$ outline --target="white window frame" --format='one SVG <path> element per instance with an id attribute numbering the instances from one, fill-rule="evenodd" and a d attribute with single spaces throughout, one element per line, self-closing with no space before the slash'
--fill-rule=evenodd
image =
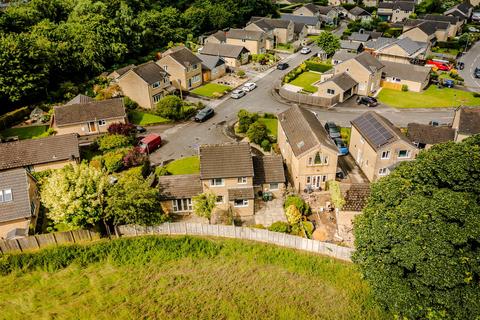
<path id="1" fill-rule="evenodd" d="M 176 199 L 172 200 L 172 209 L 174 213 L 183 212 L 189 212 L 193 211 L 193 207 L 191 198 L 186 198 L 182 199 Z M 180 210 L 179 206 L 180 207 L 182 208 Z M 185 208 L 185 204 L 186 202 L 186 206 Z"/>
<path id="2" fill-rule="evenodd" d="M 411 157 L 411 151 L 409 150 L 399 150 L 398 153 L 398 158 L 401 159 L 407 159 Z M 402 152 L 404 151 L 406 152 L 406 156 L 401 156 L 400 153 Z"/>
<path id="3" fill-rule="evenodd" d="M 269 186 L 269 190 L 276 191 L 274 190 L 279 190 L 279 183 L 270 183 Z"/>
<path id="4" fill-rule="evenodd" d="M 378 172 L 379 176 L 386 176 L 388 173 L 388 168 L 380 168 Z"/>
<path id="5" fill-rule="evenodd" d="M 390 154 L 391 154 L 390 150 L 385 150 L 387 151 L 383 151 L 381 155 L 381 159 L 383 160 L 390 159 Z"/>
<path id="6" fill-rule="evenodd" d="M 237 179 L 237 183 L 240 184 L 247 184 L 247 177 L 238 177 Z"/>
<path id="7" fill-rule="evenodd" d="M 155 88 L 153 89 L 160 87 L 160 81 L 158 81 L 152 84 L 152 88 Z"/>
<path id="8" fill-rule="evenodd" d="M 5 189 L 1 191 L 0 192 L 2 195 L 2 201 L 0 201 L 1 202 L 9 202 L 13 201 L 12 189 Z"/>
<path id="9" fill-rule="evenodd" d="M 249 200 L 245 199 L 237 199 L 239 200 L 234 200 L 234 207 L 238 208 L 243 207 L 248 207 L 249 203 Z M 237 201 L 242 201 L 242 204 L 241 205 L 237 204 Z"/>
<path id="10" fill-rule="evenodd" d="M 191 80 L 192 83 L 196 83 L 200 81 L 201 79 L 200 75 L 196 75 L 192 77 Z"/>
<path id="11" fill-rule="evenodd" d="M 154 103 L 158 103 L 163 97 L 163 95 L 161 94 L 157 94 L 153 96 L 152 95 L 152 99 Z"/>
<path id="12" fill-rule="evenodd" d="M 221 187 L 225 185 L 225 182 L 223 178 L 212 178 L 214 179 L 210 179 L 210 186 L 213 187 Z M 216 182 L 221 182 L 219 183 Z"/>
<path id="13" fill-rule="evenodd" d="M 106 126 L 107 122 L 106 124 L 106 120 L 102 119 L 100 120 L 98 120 L 98 125 L 102 127 L 105 126 Z"/>

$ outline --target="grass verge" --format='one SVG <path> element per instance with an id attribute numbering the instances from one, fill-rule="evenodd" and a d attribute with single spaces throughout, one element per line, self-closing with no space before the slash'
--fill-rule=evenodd
<path id="1" fill-rule="evenodd" d="M 311 84 L 315 83 L 320 80 L 321 75 L 318 73 L 308 71 L 301 74 L 296 78 L 289 83 L 289 84 L 301 87 L 306 91 L 312 93 L 316 92 L 319 89 Z"/>
<path id="2" fill-rule="evenodd" d="M 0 136 L 7 137 L 19 136 L 17 137 L 22 140 L 25 139 L 30 139 L 37 138 L 45 136 L 49 126 L 45 125 L 40 125 L 42 126 L 31 126 L 25 127 L 11 128 L 4 130 L 0 132 Z"/>
<path id="3" fill-rule="evenodd" d="M 128 112 L 129 120 L 131 123 L 142 126 L 147 126 L 151 125 L 167 123 L 171 121 L 170 120 L 153 114 L 140 111 L 136 110 L 133 110 Z"/>
<path id="4" fill-rule="evenodd" d="M 200 172 L 200 161 L 198 157 L 199 156 L 193 156 L 191 157 L 187 157 L 179 159 L 176 160 L 169 163 L 165 166 L 167 171 L 171 174 L 174 175 L 191 174 L 195 174 Z"/>
<path id="5" fill-rule="evenodd" d="M 224 85 L 213 83 L 208 83 L 191 91 L 193 93 L 197 95 L 202 96 L 209 98 L 217 98 L 223 96 L 225 92 L 231 90 L 231 87 Z"/>
<path id="6" fill-rule="evenodd" d="M 91 319 L 239 319 L 383 319 L 388 317 L 373 304 L 367 283 L 362 280 L 354 265 L 329 258 L 268 245 L 236 240 L 183 237 L 159 237 L 152 236 L 99 242 L 85 246 L 76 245 L 47 249 L 35 253 L 6 256 L 0 260 L 2 289 L 0 293 L 0 306 L 2 317 L 8 319 L 28 318 Z"/>

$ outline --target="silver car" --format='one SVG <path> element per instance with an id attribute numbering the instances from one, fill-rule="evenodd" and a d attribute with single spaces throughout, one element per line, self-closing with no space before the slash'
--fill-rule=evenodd
<path id="1" fill-rule="evenodd" d="M 236 90 L 232 91 L 231 96 L 234 99 L 238 99 L 246 95 L 245 91 L 238 89 L 240 90 Z"/>

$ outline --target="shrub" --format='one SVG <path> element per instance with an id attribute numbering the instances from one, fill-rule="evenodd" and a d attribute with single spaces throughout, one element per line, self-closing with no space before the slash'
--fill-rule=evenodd
<path id="1" fill-rule="evenodd" d="M 169 173 L 167 169 L 165 166 L 158 166 L 160 167 L 156 167 L 155 172 L 155 173 L 158 177 L 163 176 L 170 175 L 170 171 Z"/>
<path id="2" fill-rule="evenodd" d="M 308 70 L 319 72 L 325 72 L 331 69 L 332 67 L 332 66 L 328 64 L 320 63 L 312 61 L 311 62 L 310 60 L 305 62 L 306 66 L 307 66 Z"/>
<path id="3" fill-rule="evenodd" d="M 268 226 L 268 230 L 273 232 L 288 233 L 290 232 L 291 228 L 289 224 L 285 222 L 281 221 L 276 221 L 278 222 L 274 222 L 269 228 Z"/>
<path id="4" fill-rule="evenodd" d="M 115 149 L 129 146 L 130 144 L 130 138 L 123 135 L 117 134 L 109 134 L 101 137 L 97 139 L 97 143 L 99 147 L 99 150 L 106 151 Z"/>
<path id="5" fill-rule="evenodd" d="M 253 228 L 262 229 L 266 229 L 264 225 L 262 224 L 255 224 L 249 227 Z"/>
<path id="6" fill-rule="evenodd" d="M 261 144 L 262 149 L 267 152 L 271 150 L 271 144 L 269 140 L 266 139 L 262 141 Z"/>
<path id="7" fill-rule="evenodd" d="M 22 121 L 23 121 L 24 118 L 29 116 L 30 112 L 29 108 L 27 107 L 23 107 L 7 113 L 1 116 L 0 117 L 0 129 L 6 129 Z"/>
<path id="8" fill-rule="evenodd" d="M 307 215 L 311 212 L 311 208 L 310 207 L 300 196 L 296 195 L 288 195 L 285 200 L 284 207 L 287 208 L 292 205 L 294 205 L 303 215 Z"/>
<path id="9" fill-rule="evenodd" d="M 478 98 L 480 97 L 480 93 L 474 92 L 473 93 L 473 97 Z"/>
<path id="10" fill-rule="evenodd" d="M 127 124 L 123 123 L 113 123 L 107 129 L 110 134 L 116 134 L 123 135 L 129 137 L 131 137 L 135 135 L 136 130 L 134 125 L 130 123 Z"/>
<path id="11" fill-rule="evenodd" d="M 135 147 L 130 150 L 123 158 L 123 163 L 124 167 L 129 168 L 139 166 L 148 163 L 148 158 L 145 154 L 141 153 L 139 148 Z"/>
<path id="12" fill-rule="evenodd" d="M 406 84 L 402 85 L 401 90 L 404 92 L 406 92 L 410 89 L 408 89 L 408 85 L 404 85 Z"/>
<path id="13" fill-rule="evenodd" d="M 111 173 L 116 172 L 122 169 L 123 167 L 123 159 L 124 155 L 123 152 L 112 151 L 114 152 L 109 152 L 102 156 L 103 162 L 103 166 L 106 170 L 107 172 Z"/>
<path id="14" fill-rule="evenodd" d="M 259 117 L 257 113 L 251 113 L 244 109 L 240 109 L 237 115 L 239 119 L 238 132 L 241 133 L 245 133 L 249 130 L 250 125 L 257 121 Z"/>
<path id="15" fill-rule="evenodd" d="M 250 125 L 250 126 L 247 132 L 247 136 L 250 141 L 256 144 L 260 144 L 265 140 L 268 138 L 268 133 L 266 125 L 263 123 L 257 121 Z"/>
<path id="16" fill-rule="evenodd" d="M 236 73 L 237 76 L 241 78 L 245 77 L 246 73 L 245 75 L 245 71 L 241 70 L 238 70 Z"/>
<path id="17" fill-rule="evenodd" d="M 124 105 L 127 110 L 134 110 L 138 108 L 139 107 L 138 103 L 132 100 L 128 97 L 124 97 Z"/>
<path id="18" fill-rule="evenodd" d="M 183 101 L 178 97 L 174 95 L 168 95 L 161 99 L 157 104 L 155 112 L 160 116 L 166 118 L 173 120 L 178 120 L 183 118 Z"/>
<path id="19" fill-rule="evenodd" d="M 276 116 L 274 114 L 270 113 L 266 113 L 262 116 L 266 119 L 276 119 Z"/>
<path id="20" fill-rule="evenodd" d="M 285 211 L 285 214 L 287 218 L 288 223 L 293 226 L 294 225 L 298 224 L 301 221 L 302 215 L 298 208 L 293 204 L 289 206 L 288 206 Z"/>

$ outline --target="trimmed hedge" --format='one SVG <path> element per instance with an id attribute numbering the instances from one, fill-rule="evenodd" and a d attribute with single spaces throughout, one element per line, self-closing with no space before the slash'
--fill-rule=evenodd
<path id="1" fill-rule="evenodd" d="M 327 71 L 331 69 L 333 67 L 330 65 L 306 60 L 305 63 L 307 67 L 308 70 L 313 71 L 320 72 L 322 73 Z"/>
<path id="2" fill-rule="evenodd" d="M 30 109 L 27 107 L 23 107 L 12 111 L 0 116 L 0 130 L 3 130 L 8 128 L 20 122 L 26 117 L 30 115 Z"/>

